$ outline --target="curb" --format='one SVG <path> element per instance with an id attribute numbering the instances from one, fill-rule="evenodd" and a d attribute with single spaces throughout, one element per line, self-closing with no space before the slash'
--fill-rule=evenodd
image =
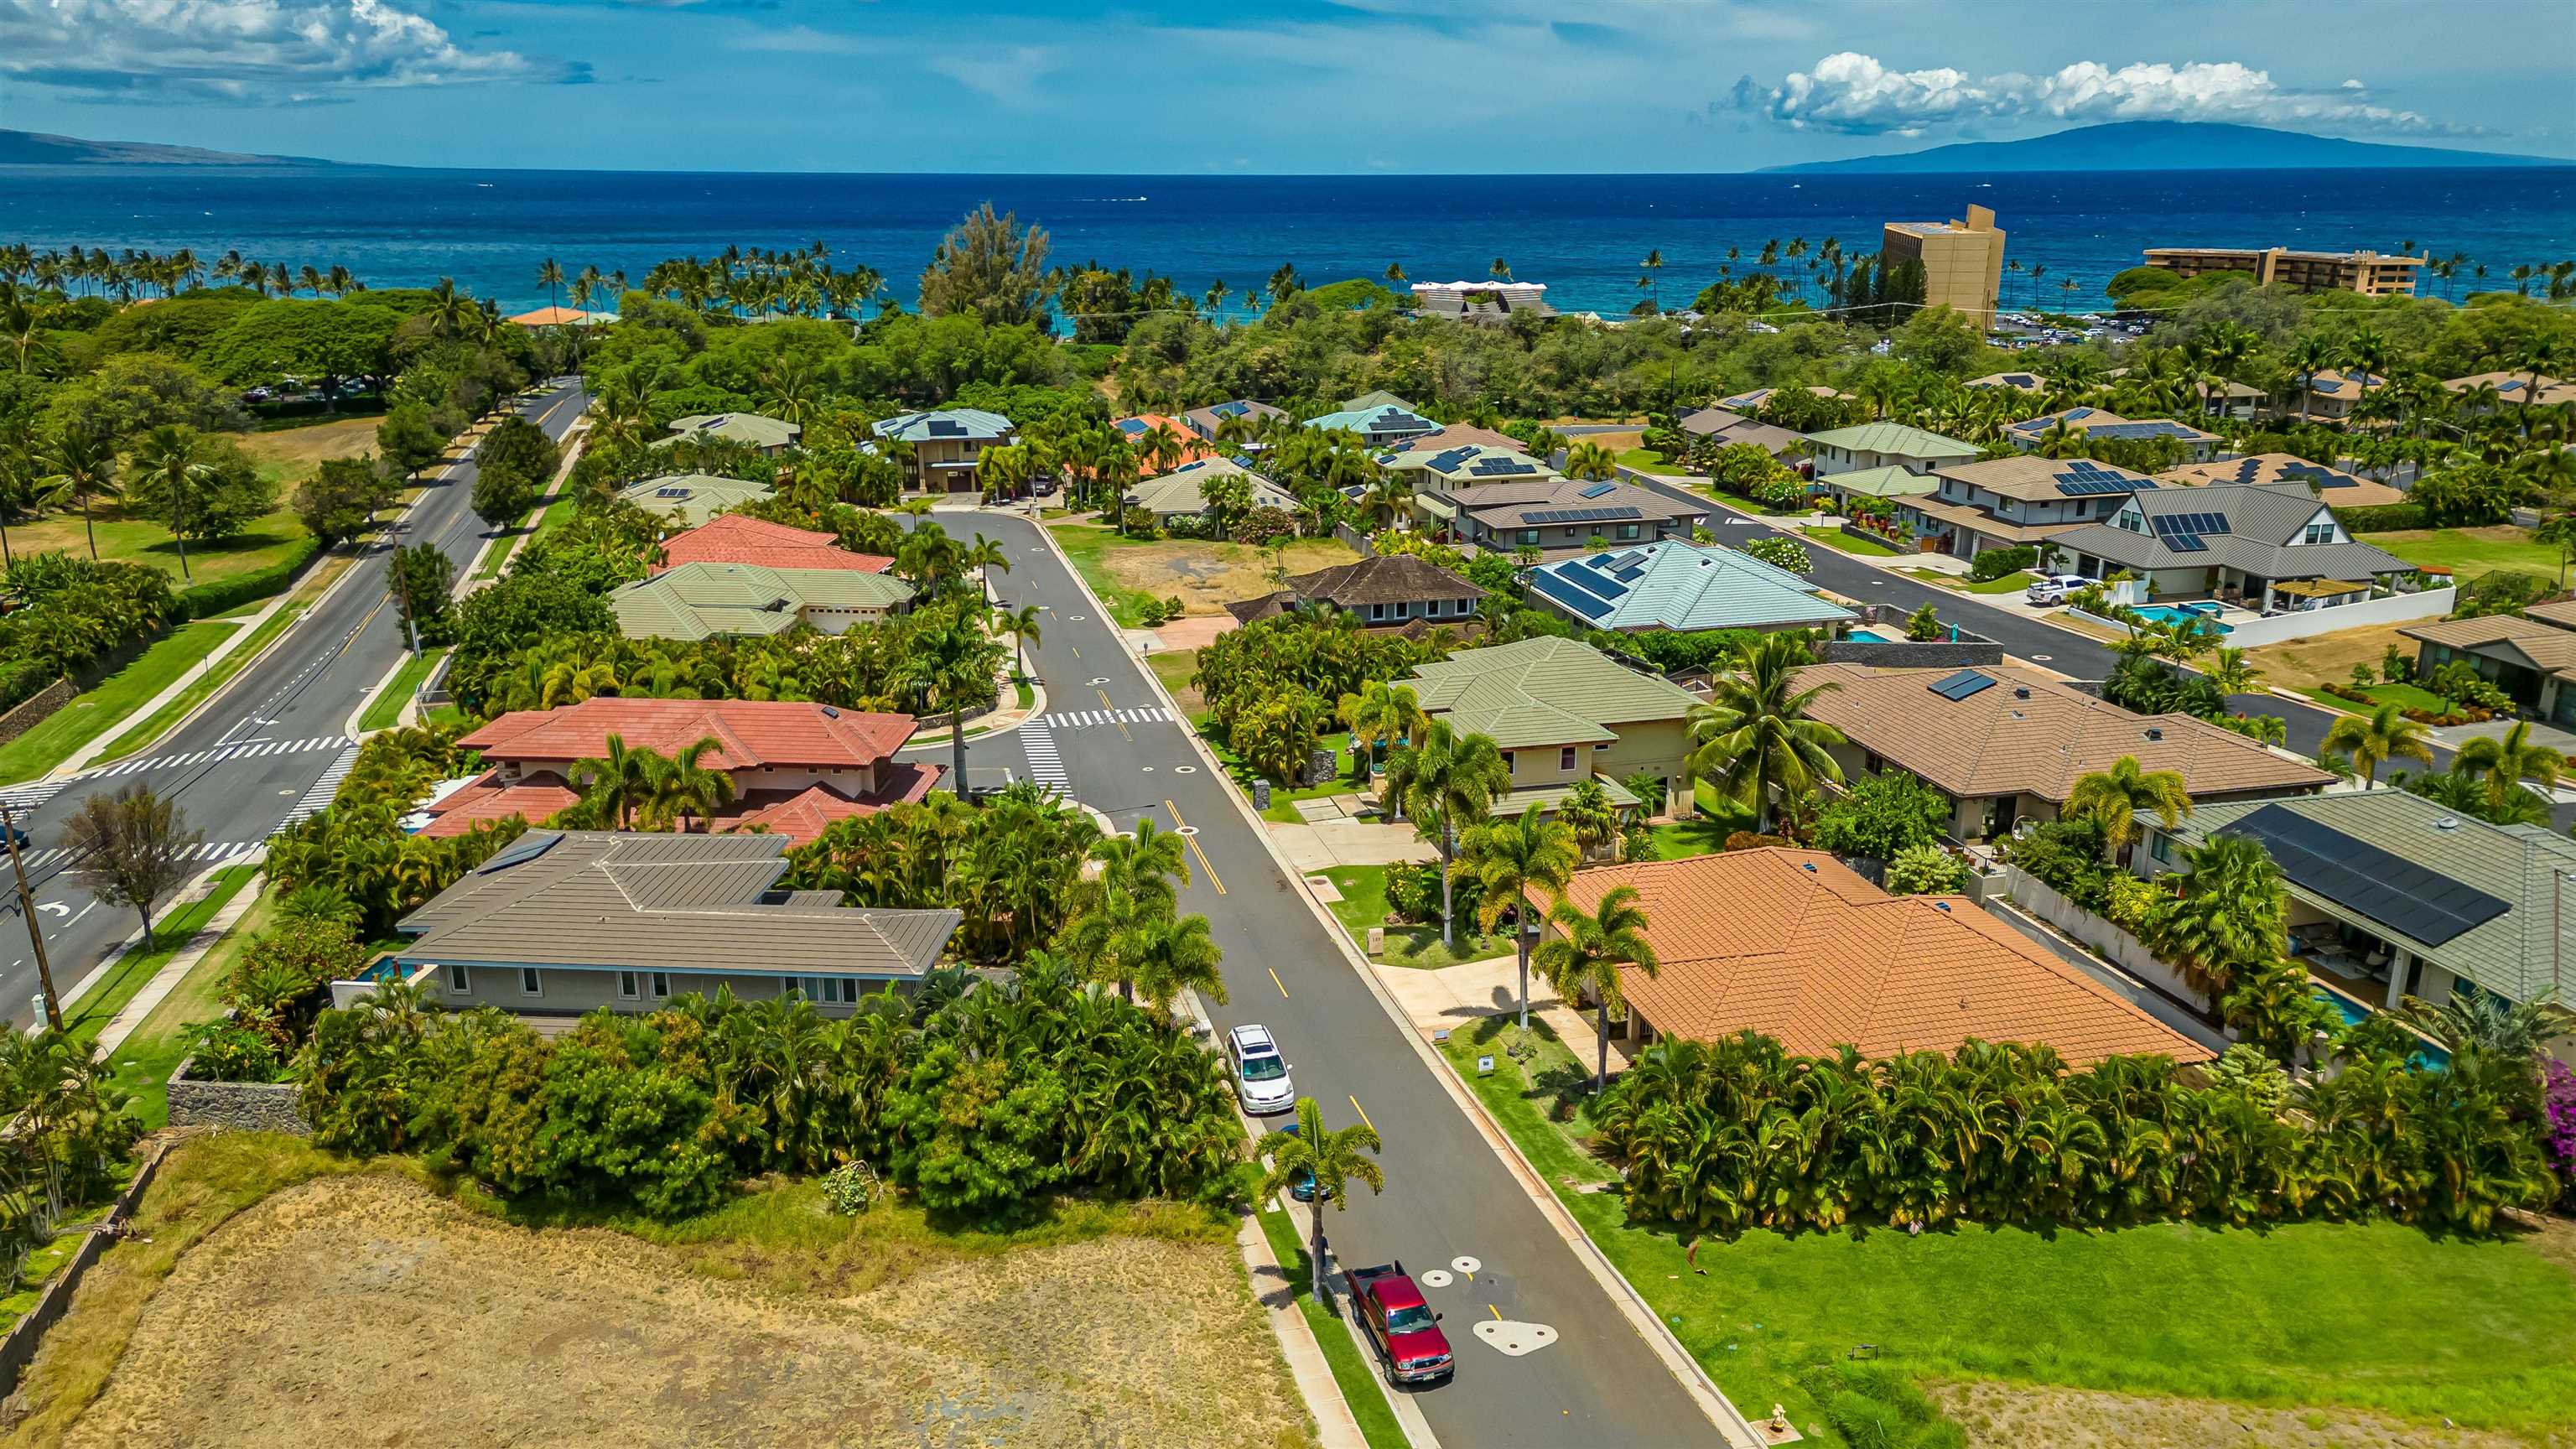
<path id="1" fill-rule="evenodd" d="M 1331 915 L 1303 883 L 1303 875 L 1283 855 L 1242 791 L 1229 787 L 1223 791 L 1319 924 L 1453 1102 L 1464 1112 L 1541 1213 L 1690 1397 L 1696 1399 L 1721 1438 L 1736 1449 L 1761 1449 L 1766 1443 L 1634 1288 L 1572 1219 L 1536 1170 L 1413 1024 Z M 1095 607 L 1104 607 L 1042 523 L 1037 525 L 1049 548 Z M 1194 726 L 1183 731 L 1193 751 L 1219 779 L 1228 778 Z M 1181 722 L 1187 719 L 1153 669 L 1139 670 Z"/>

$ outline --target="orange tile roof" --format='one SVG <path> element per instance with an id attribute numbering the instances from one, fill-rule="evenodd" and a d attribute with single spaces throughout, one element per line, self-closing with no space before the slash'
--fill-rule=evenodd
<path id="1" fill-rule="evenodd" d="M 753 565 L 781 569 L 830 569 L 883 574 L 895 562 L 889 557 L 857 553 L 839 547 L 831 533 L 797 528 L 740 514 L 724 514 L 696 528 L 673 535 L 663 543 L 664 562 L 651 568 L 653 575 L 693 562 Z"/>
<path id="2" fill-rule="evenodd" d="M 756 792 L 739 798 L 713 817 L 717 831 L 733 831 L 759 826 L 798 845 L 812 841 L 836 820 L 877 813 L 898 802 L 921 802 L 944 774 L 942 766 L 899 761 L 886 768 L 878 790 L 863 798 L 851 798 L 819 784 L 790 793 Z M 417 833 L 434 838 L 464 835 L 476 824 L 520 816 L 535 826 L 581 800 L 581 795 L 550 772 L 514 783 L 502 783 L 494 770 L 428 808 L 433 818 Z"/>
<path id="3" fill-rule="evenodd" d="M 1157 424 L 1167 426 L 1183 445 L 1175 457 L 1174 466 L 1219 456 L 1220 450 L 1213 442 L 1203 438 L 1182 419 L 1163 414 L 1141 413 L 1119 419 L 1112 425 L 1130 446 L 1141 451 L 1146 437 Z"/>
<path id="4" fill-rule="evenodd" d="M 1795 1054 L 1826 1054 L 1847 1043 L 1873 1059 L 1921 1049 L 1949 1053 L 1965 1041 L 2045 1043 L 2078 1067 L 2115 1054 L 2160 1054 L 2189 1062 L 2212 1055 L 1962 897 L 1888 896 L 1823 852 L 1771 848 L 1579 871 L 1568 886 L 1568 899 L 1588 910 L 1619 885 L 1636 887 L 1660 965 L 1657 977 L 1623 969 L 1621 991 L 1648 1024 L 1666 1035 L 1710 1041 L 1748 1029 L 1774 1037 Z"/>
<path id="5" fill-rule="evenodd" d="M 491 721 L 458 742 L 495 760 L 564 761 L 599 757 L 613 732 L 631 748 L 670 754 L 710 736 L 719 742 L 706 766 L 731 771 L 762 766 L 841 768 L 864 766 L 886 760 L 910 738 L 917 725 L 909 715 L 842 710 L 807 702 L 707 701 L 601 697 L 549 711 L 514 711 Z"/>
<path id="6" fill-rule="evenodd" d="M 500 782 L 497 770 L 487 773 L 427 808 L 433 819 L 417 833 L 433 838 L 465 835 L 473 825 L 521 816 L 532 826 L 579 802 L 582 796 L 557 777 L 548 775 L 515 783 Z"/>
<path id="7" fill-rule="evenodd" d="M 1832 684 L 1809 705 L 1809 715 L 1842 731 L 1854 746 L 1874 753 L 1959 799 L 2024 793 L 2062 804 L 2080 777 L 2106 769 L 2123 756 L 2134 756 L 2144 770 L 2179 772 L 2194 798 L 2265 791 L 2289 793 L 2322 789 L 2333 777 L 2304 763 L 2271 752 L 2255 742 L 2183 713 L 2140 715 L 2058 682 L 2042 672 L 2004 664 L 1977 668 L 1997 684 L 1954 701 L 1931 691 L 1930 686 L 1960 671 L 1950 668 L 1902 669 L 1833 664 L 1810 666 L 1798 672 L 1799 689 Z"/>
<path id="8" fill-rule="evenodd" d="M 586 311 L 581 309 L 556 305 L 536 309 L 509 317 L 508 321 L 526 327 L 579 324 L 597 321 L 615 320 L 612 315 Z"/>

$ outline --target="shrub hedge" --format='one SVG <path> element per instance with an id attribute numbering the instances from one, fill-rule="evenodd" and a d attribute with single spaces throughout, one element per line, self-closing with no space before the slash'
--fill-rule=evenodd
<path id="1" fill-rule="evenodd" d="M 2357 535 L 2367 533 L 2420 529 L 2431 526 L 2422 507 L 2412 502 L 2380 505 L 2337 508 L 2331 511 L 2350 533 Z"/>
<path id="2" fill-rule="evenodd" d="M 321 548 L 319 539 L 309 536 L 296 541 L 283 558 L 272 564 L 250 572 L 180 590 L 176 596 L 177 612 L 191 619 L 206 618 L 277 593 L 287 588 Z"/>

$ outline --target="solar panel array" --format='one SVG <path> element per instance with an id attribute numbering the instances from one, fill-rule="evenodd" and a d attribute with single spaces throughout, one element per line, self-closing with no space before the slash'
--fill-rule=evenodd
<path id="1" fill-rule="evenodd" d="M 2058 492 L 2068 497 L 2085 496 L 2156 488 L 2152 481 L 2125 474 L 2088 460 L 2071 460 L 2066 469 L 2053 475 Z"/>
<path id="2" fill-rule="evenodd" d="M 967 430 L 964 425 L 949 419 L 931 419 L 926 422 L 927 433 L 933 437 L 967 437 Z"/>
<path id="3" fill-rule="evenodd" d="M 2317 488 L 2358 487 L 2358 479 L 2308 461 L 2283 465 L 2280 475 L 2285 479 L 2303 481 Z M 2241 477 L 2239 481 L 2251 481 Z"/>
<path id="4" fill-rule="evenodd" d="M 2203 535 L 2229 533 L 2229 520 L 2224 513 L 2200 511 L 2154 515 L 2149 520 L 2155 535 L 2171 549 L 2178 552 L 2201 552 L 2207 549 Z"/>
<path id="5" fill-rule="evenodd" d="M 1619 485 L 1614 482 L 1602 481 L 1591 484 L 1580 490 L 1579 496 L 1586 499 L 1599 498 L 1615 491 Z"/>
<path id="6" fill-rule="evenodd" d="M 1972 669 L 1963 669 L 1934 682 L 1928 687 L 1930 691 L 1952 702 L 1962 701 L 1995 685 L 1997 681 L 1992 677 Z"/>
<path id="7" fill-rule="evenodd" d="M 2503 900 L 2277 805 L 2263 808 L 2222 830 L 2261 842 L 2286 878 L 2425 945 L 2439 946 L 2503 914 L 2509 908 Z"/>
<path id="8" fill-rule="evenodd" d="M 1488 456 L 1480 459 L 1469 471 L 1472 475 L 1482 477 L 1515 476 L 1530 475 L 1538 471 L 1534 465 L 1501 456 Z"/>
<path id="9" fill-rule="evenodd" d="M 659 498 L 672 499 L 684 499 L 690 497 L 694 490 L 685 486 L 666 486 L 656 490 L 655 496 Z"/>
<path id="10" fill-rule="evenodd" d="M 1471 446 L 1454 447 L 1434 456 L 1428 461 L 1427 466 L 1436 471 L 1447 472 L 1474 455 L 1475 449 Z"/>
<path id="11" fill-rule="evenodd" d="M 1575 524 L 1642 519 L 1642 512 L 1634 506 L 1602 507 L 1542 510 L 1522 514 L 1521 522 L 1525 525 L 1544 525 Z"/>
<path id="12" fill-rule="evenodd" d="M 2101 425 L 2090 430 L 2088 436 L 2100 438 L 2120 439 L 2189 438 L 2200 436 L 2197 430 L 2172 420 L 2143 420 Z"/>

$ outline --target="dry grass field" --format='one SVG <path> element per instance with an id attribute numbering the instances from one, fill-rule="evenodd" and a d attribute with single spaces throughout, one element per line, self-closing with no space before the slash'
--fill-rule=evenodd
<path id="1" fill-rule="evenodd" d="M 2147 1396 L 1996 1382 L 1927 1385 L 1927 1391 L 1962 1428 L 1972 1449 L 2233 1449 L 2516 1449 L 2537 1441 L 2494 1432 L 2440 1428 L 2351 1409 L 2285 1409 L 2193 1398 Z"/>

